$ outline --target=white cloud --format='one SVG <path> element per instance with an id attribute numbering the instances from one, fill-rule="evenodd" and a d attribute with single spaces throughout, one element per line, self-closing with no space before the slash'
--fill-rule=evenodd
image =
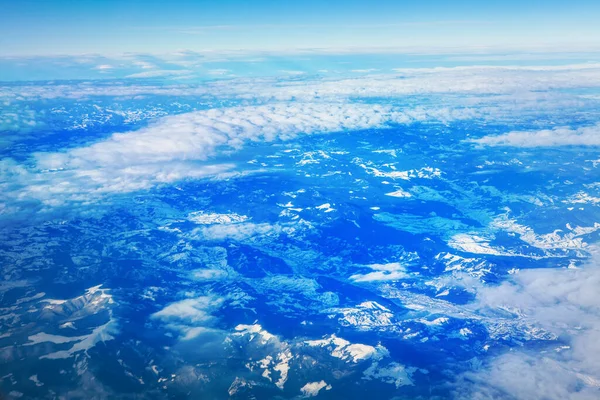
<path id="1" fill-rule="evenodd" d="M 306 74 L 306 72 L 305 71 L 293 70 L 280 70 L 281 73 L 293 76 L 298 76 Z"/>
<path id="2" fill-rule="evenodd" d="M 185 179 L 197 179 L 231 172 L 235 165 L 218 163 L 206 164 L 207 160 L 217 157 L 220 150 L 236 150 L 251 142 L 270 142 L 278 140 L 289 140 L 301 134 L 310 134 L 383 127 L 393 123 L 409 123 L 414 120 L 410 114 L 386 106 L 357 104 L 297 103 L 206 110 L 162 118 L 152 125 L 136 131 L 115 134 L 107 139 L 88 146 L 75 148 L 62 152 L 38 153 L 34 155 L 34 167 L 26 168 L 8 160 L 3 160 L 0 171 L 4 177 L 1 198 L 5 204 L 13 204 L 18 201 L 37 200 L 50 207 L 72 202 L 88 203 L 94 201 L 109 193 L 123 193 L 146 189 L 162 184 Z M 206 234 L 219 236 L 217 229 Z"/>
<path id="3" fill-rule="evenodd" d="M 552 65 L 534 65 L 530 66 L 526 65 L 499 66 L 485 65 L 459 66 L 453 67 L 412 68 L 397 68 L 393 71 L 405 73 L 418 72 L 436 73 L 440 72 L 457 71 L 465 71 L 469 72 L 474 71 L 478 72 L 483 70 L 494 71 L 494 70 L 501 71 L 567 71 L 576 70 L 574 71 L 596 69 L 600 68 L 600 63 L 584 63 L 582 64 Z"/>
<path id="4" fill-rule="evenodd" d="M 504 134 L 495 136 L 487 136 L 470 141 L 479 145 L 498 146 L 527 147 L 579 146 L 600 146 L 600 124 L 583 127 L 575 129 L 564 127 L 535 131 L 515 131 Z"/>
<path id="5" fill-rule="evenodd" d="M 102 72 L 105 72 L 114 69 L 114 66 L 107 64 L 100 64 L 102 65 L 98 65 L 92 69 L 98 70 Z"/>
<path id="6" fill-rule="evenodd" d="M 520 352 L 515 354 L 508 354 L 501 356 L 494 361 L 485 372 L 469 373 L 461 377 L 463 386 L 456 391 L 454 397 L 460 399 L 489 400 L 493 399 L 506 400 L 528 399 L 561 400 L 591 400 L 598 399 L 600 382 L 586 375 L 581 375 L 569 368 L 565 368 L 564 363 L 556 361 L 557 356 L 553 353 L 548 356 L 531 355 Z"/>
<path id="7" fill-rule="evenodd" d="M 208 95 L 231 98 L 260 100 L 265 99 L 314 101 L 316 98 L 337 101 L 355 97 L 388 97 L 424 94 L 467 94 L 471 96 L 494 94 L 511 97 L 472 97 L 464 102 L 484 104 L 491 103 L 492 112 L 500 102 L 514 110 L 523 111 L 523 104 L 514 104 L 525 102 L 526 108 L 535 109 L 552 106 L 557 103 L 592 102 L 597 100 L 561 93 L 553 97 L 548 90 L 588 87 L 600 87 L 600 64 L 577 65 L 535 67 L 491 67 L 479 66 L 471 67 L 399 69 L 393 74 L 361 75 L 353 77 L 315 77 L 311 78 L 294 76 L 303 71 L 280 71 L 284 76 L 265 78 L 244 78 L 229 82 L 225 85 L 218 83 L 185 86 L 181 85 L 104 85 L 100 87 L 89 83 L 45 85 L 13 85 L 0 88 L 0 98 L 54 98 L 58 97 L 77 98 L 92 96 L 132 96 L 146 94 L 177 96 Z M 184 77 L 197 72 L 187 67 L 183 69 L 143 71 L 129 76 L 133 78 Z M 223 69 L 216 69 L 212 71 L 223 73 Z M 462 100 L 453 97 L 454 102 Z"/>
<path id="8" fill-rule="evenodd" d="M 351 72 L 358 73 L 371 73 L 377 71 L 378 71 L 378 69 L 370 68 L 368 69 L 357 69 L 351 70 Z"/>
<path id="9" fill-rule="evenodd" d="M 411 379 L 412 374 L 417 370 L 413 367 L 406 367 L 403 365 L 393 362 L 384 367 L 379 368 L 378 362 L 374 362 L 371 366 L 364 371 L 364 379 L 378 379 L 386 383 L 394 384 L 396 388 L 400 388 L 402 386 L 410 386 L 414 385 Z"/>
<path id="10" fill-rule="evenodd" d="M 214 155 L 218 147 L 240 148 L 247 142 L 289 140 L 300 134 L 320 133 L 379 127 L 395 122 L 411 122 L 411 117 L 390 107 L 374 105 L 299 103 L 301 104 L 278 104 L 267 106 L 214 109 L 166 117 L 147 128 L 127 133 L 115 134 L 108 139 L 86 147 L 77 148 L 63 153 L 42 153 L 37 155 L 38 166 L 43 169 L 102 167 L 128 166 L 179 160 L 205 160 Z"/>
<path id="11" fill-rule="evenodd" d="M 171 320 L 176 320 L 187 323 L 208 325 L 214 318 L 211 314 L 211 312 L 223 305 L 224 299 L 213 296 L 201 296 L 196 298 L 185 299 L 168 305 L 161 310 L 153 314 L 152 318 L 156 319 Z"/>
<path id="12" fill-rule="evenodd" d="M 190 70 L 150 70 L 152 71 L 147 71 L 131 74 L 125 77 L 128 78 L 152 78 L 173 77 L 188 76 L 194 72 Z"/>
<path id="13" fill-rule="evenodd" d="M 543 68 L 527 67 L 466 67 L 444 68 L 425 68 L 396 70 L 397 74 L 386 74 L 370 75 L 352 78 L 307 80 L 300 85 L 291 82 L 272 86 L 254 87 L 254 93 L 268 94 L 278 98 L 304 98 L 317 95 L 323 97 L 336 96 L 340 97 L 355 96 L 371 97 L 408 95 L 433 93 L 480 94 L 523 94 L 528 92 L 563 88 L 598 87 L 600 80 L 600 64 L 585 64 Z"/>
<path id="14" fill-rule="evenodd" d="M 151 315 L 151 318 L 166 323 L 166 327 L 182 334 L 182 340 L 191 340 L 202 334 L 216 331 L 213 327 L 218 318 L 213 315 L 224 303 L 228 299 L 214 295 L 208 295 L 185 299 L 170 304 Z"/>
<path id="15" fill-rule="evenodd" d="M 145 61 L 134 61 L 133 64 L 134 65 L 143 69 L 153 69 L 157 67 L 153 64 Z"/>
<path id="16" fill-rule="evenodd" d="M 236 276 L 234 271 L 231 272 L 225 269 L 200 269 L 193 271 L 192 275 L 195 280 L 220 280 L 225 279 L 229 276 L 232 275 Z"/>
<path id="17" fill-rule="evenodd" d="M 600 269 L 597 253 L 591 264 L 579 269 L 545 269 L 521 270 L 518 274 L 512 275 L 513 279 L 495 287 L 481 287 L 478 291 L 478 307 L 489 316 L 496 312 L 498 320 L 519 318 L 534 328 L 545 329 L 560 339 L 544 351 L 522 349 L 510 352 L 496 358 L 482 369 L 460 376 L 455 397 L 474 399 L 545 399 L 549 400 L 596 399 L 600 396 L 600 344 L 600 298 L 597 294 L 600 283 Z"/>
<path id="18" fill-rule="evenodd" d="M 122 193 L 151 188 L 164 183 L 232 173 L 235 166 L 230 164 L 207 163 L 223 149 L 234 150 L 251 141 L 287 140 L 301 134 L 384 127 L 389 124 L 429 121 L 445 122 L 474 118 L 497 118 L 510 114 L 509 103 L 514 105 L 514 94 L 532 90 L 579 86 L 600 80 L 600 68 L 596 65 L 574 65 L 542 69 L 510 68 L 460 68 L 403 70 L 401 78 L 396 75 L 367 76 L 353 79 L 309 79 L 305 80 L 259 79 L 239 79 L 226 84 L 186 85 L 104 85 L 100 87 L 90 84 L 1 87 L 0 96 L 8 99 L 63 97 L 83 98 L 96 95 L 129 96 L 148 94 L 180 96 L 189 95 L 206 95 L 231 96 L 241 100 L 248 98 L 278 100 L 296 99 L 294 104 L 277 103 L 270 105 L 202 111 L 163 118 L 150 126 L 137 131 L 118 134 L 92 145 L 61 152 L 37 154 L 32 167 L 24 168 L 5 159 L 3 173 L 13 174 L 10 170 L 21 169 L 13 181 L 5 180 L 0 197 L 4 202 L 3 213 L 14 208 L 14 200 L 39 200 L 47 207 L 73 202 L 91 202 L 109 193 Z M 501 102 L 485 103 L 486 96 L 464 100 L 464 104 L 431 108 L 420 106 L 402 110 L 389 107 L 364 104 L 344 104 L 348 96 L 394 96 L 417 93 L 446 93 L 504 93 Z M 148 70 L 137 76 L 154 77 L 168 75 L 172 78 L 188 76 L 184 70 Z M 595 141 L 595 127 L 582 129 L 579 135 L 566 135 Z M 527 107 L 539 107 L 536 96 L 526 98 Z M 301 102 L 297 100 L 313 100 L 317 97 L 332 101 L 327 103 Z M 385 173 L 404 179 L 402 170 Z M 546 107 L 557 106 L 554 98 Z M 519 111 L 524 109 L 519 102 Z"/>
<path id="19" fill-rule="evenodd" d="M 221 174 L 229 174 L 234 165 L 228 164 L 202 165 L 198 163 L 177 161 L 160 163 L 115 166 L 90 164 L 83 168 L 71 167 L 52 170 L 46 169 L 27 169 L 11 160 L 3 160 L 0 164 L 0 173 L 2 177 L 0 184 L 0 213 L 11 214 L 20 211 L 20 203 L 24 204 L 23 209 L 33 211 L 31 200 L 40 203 L 42 211 L 49 211 L 54 207 L 72 204 L 88 204 L 103 200 L 108 195 L 116 193 L 125 193 L 147 189 L 162 184 L 169 183 L 184 179 L 198 179 L 221 176 Z M 51 163 L 58 160 L 52 155 L 48 155 L 47 161 Z"/>
<path id="20" fill-rule="evenodd" d="M 386 281 L 391 280 L 397 280 L 406 278 L 408 275 L 405 268 L 402 264 L 398 263 L 390 263 L 386 264 L 373 264 L 366 266 L 374 271 L 366 274 L 356 274 L 351 276 L 350 279 L 356 282 Z"/>
<path id="21" fill-rule="evenodd" d="M 221 75 L 226 75 L 230 73 L 230 70 L 226 69 L 212 69 L 207 71 L 207 74 L 212 75 L 218 76 Z"/>
<path id="22" fill-rule="evenodd" d="M 276 235 L 284 231 L 280 225 L 273 225 L 265 223 L 258 224 L 250 223 L 236 223 L 238 224 L 224 225 L 225 224 L 214 225 L 197 229 L 192 232 L 193 237 L 205 240 L 222 240 L 226 239 L 241 240 L 247 239 L 259 235 L 263 236 L 272 235 Z"/>
<path id="23" fill-rule="evenodd" d="M 21 139 L 23 134 L 43 126 L 39 113 L 31 109 L 29 105 L 25 105 L 8 101 L 0 102 L 0 131 L 4 133 L 0 139 L 0 143 L 10 142 L 16 139 Z M 16 135 L 12 135 L 13 132 L 17 133 Z"/>

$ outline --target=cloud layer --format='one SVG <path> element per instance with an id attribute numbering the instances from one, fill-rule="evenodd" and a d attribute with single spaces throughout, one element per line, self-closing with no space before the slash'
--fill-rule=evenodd
<path id="1" fill-rule="evenodd" d="M 514 131 L 506 134 L 495 136 L 486 136 L 482 138 L 473 140 L 471 142 L 482 145 L 495 146 L 534 147 L 575 146 L 600 146 L 600 124 L 583 127 L 575 129 L 564 127 L 535 131 Z"/>
<path id="2" fill-rule="evenodd" d="M 206 82 L 200 85 L 175 85 L 171 84 L 143 85 L 136 79 L 126 82 L 98 85 L 85 82 L 74 84 L 11 85 L 0 86 L 0 99 L 29 98 L 78 98 L 90 96 L 131 96 L 147 94 L 177 96 L 204 95 L 253 99 L 301 100 L 308 101 L 318 98 L 324 99 L 356 97 L 382 97 L 427 94 L 518 94 L 522 96 L 534 91 L 539 95 L 544 95 L 544 91 L 573 88 L 596 88 L 600 86 L 600 64 L 573 64 L 571 65 L 537 67 L 517 66 L 509 67 L 479 66 L 444 68 L 419 68 L 387 70 L 377 74 L 358 75 L 354 73 L 329 71 L 323 76 L 301 71 L 280 71 L 278 76 L 258 78 L 247 77 L 223 81 Z M 132 74 L 127 74 L 126 78 L 161 78 L 167 79 L 187 77 L 230 75 L 231 71 L 221 68 L 210 69 L 201 74 L 191 69 L 174 69 L 170 67 L 149 70 L 145 64 Z M 567 93 L 560 93 L 564 98 Z"/>
<path id="3" fill-rule="evenodd" d="M 61 152 L 34 153 L 32 167 L 26 167 L 8 159 L 2 162 L 2 175 L 6 178 L 1 186 L 4 199 L 4 213 L 17 201 L 38 201 L 48 207 L 73 202 L 91 202 L 106 194 L 131 192 L 185 179 L 197 179 L 231 172 L 235 166 L 228 162 L 219 162 L 217 156 L 222 152 L 233 152 L 252 142 L 259 143 L 290 140 L 298 135 L 378 128 L 428 119 L 445 120 L 448 116 L 446 111 L 400 110 L 387 106 L 358 104 L 305 103 L 277 104 L 270 105 L 224 108 L 193 112 L 163 118 L 149 126 L 136 131 L 114 134 L 106 139 L 88 146 L 74 148 Z"/>
<path id="4" fill-rule="evenodd" d="M 322 132 L 330 132 L 381 127 L 390 122 L 410 122 L 411 118 L 406 114 L 385 106 L 349 105 L 303 103 L 297 104 L 279 104 L 267 106 L 214 109 L 166 117 L 149 127 L 137 131 L 114 135 L 107 140 L 85 147 L 75 149 L 62 153 L 43 153 L 37 155 L 37 164 L 40 169 L 64 169 L 115 168 L 174 161 L 205 160 L 214 155 L 219 147 L 238 149 L 248 142 L 271 142 L 275 140 L 288 140 L 301 133 L 308 134 Z"/>
<path id="5" fill-rule="evenodd" d="M 600 395 L 600 360 L 598 356 L 600 349 L 600 299 L 596 293 L 600 284 L 600 266 L 597 253 L 591 264 L 581 269 L 537 269 L 520 271 L 512 281 L 507 281 L 496 287 L 481 287 L 478 292 L 478 307 L 487 314 L 496 312 L 499 318 L 520 318 L 532 326 L 546 330 L 556 335 L 559 339 L 554 348 L 538 350 L 517 349 L 499 356 L 484 368 L 461 377 L 456 398 L 483 399 L 542 399 L 553 400 L 576 399 L 597 399 Z"/>

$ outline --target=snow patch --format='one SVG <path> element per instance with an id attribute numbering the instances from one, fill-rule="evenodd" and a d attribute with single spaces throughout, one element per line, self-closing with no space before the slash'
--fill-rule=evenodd
<path id="1" fill-rule="evenodd" d="M 198 211 L 189 214 L 188 220 L 197 224 L 203 225 L 220 224 L 231 224 L 243 222 L 247 221 L 249 217 L 241 215 L 234 213 L 227 214 L 209 213 L 202 211 Z"/>
<path id="2" fill-rule="evenodd" d="M 313 397 L 317 396 L 321 389 L 329 390 L 333 387 L 332 386 L 327 384 L 325 381 L 322 380 L 318 382 L 310 382 L 305 384 L 301 389 L 301 391 L 304 397 Z"/>

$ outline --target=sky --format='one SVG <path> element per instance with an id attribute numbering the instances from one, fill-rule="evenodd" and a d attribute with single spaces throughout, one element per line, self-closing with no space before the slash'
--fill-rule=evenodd
<path id="1" fill-rule="evenodd" d="M 423 51 L 470 49 L 474 51 L 491 48 L 562 49 L 597 47 L 600 42 L 600 28 L 596 22 L 600 11 L 600 2 L 591 0 L 556 1 L 506 0 L 501 1 L 447 0 L 406 1 L 400 0 L 359 1 L 355 0 L 310 0 L 298 1 L 252 0 L 188 1 L 122 0 L 23 0 L 15 1 L 1 0 L 0 27 L 0 57 L 15 56 L 45 56 L 87 54 L 115 55 L 127 52 L 161 54 L 182 50 L 223 52 L 232 51 L 259 51 L 288 52 L 300 49 L 329 49 L 333 51 L 355 51 L 368 49 L 399 48 Z"/>

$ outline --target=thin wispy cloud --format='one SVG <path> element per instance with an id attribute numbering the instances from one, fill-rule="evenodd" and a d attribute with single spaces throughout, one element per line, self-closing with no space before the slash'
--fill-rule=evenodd
<path id="1" fill-rule="evenodd" d="M 102 65 L 98 65 L 92 69 L 97 70 L 101 72 L 106 72 L 114 69 L 115 68 L 113 65 L 105 64 L 100 64 Z"/>
<path id="2" fill-rule="evenodd" d="M 207 71 L 207 74 L 211 75 L 220 76 L 229 74 L 231 71 L 227 69 L 212 69 Z"/>
<path id="3" fill-rule="evenodd" d="M 197 26 L 175 27 L 171 26 L 157 27 L 138 27 L 138 29 L 151 30 L 168 30 L 188 34 L 197 35 L 206 34 L 215 31 L 248 31 L 268 29 L 279 30 L 321 29 L 334 27 L 339 29 L 343 28 L 348 29 L 384 29 L 410 27 L 425 27 L 448 26 L 489 25 L 494 23 L 494 21 L 488 20 L 434 20 L 430 21 L 414 21 L 398 23 L 366 24 L 357 23 L 355 24 L 339 24 L 335 23 L 329 24 L 267 24 L 245 25 L 213 25 Z"/>
<path id="4" fill-rule="evenodd" d="M 194 72 L 191 70 L 152 70 L 148 71 L 140 72 L 128 75 L 124 78 L 155 78 L 174 77 L 189 76 Z"/>

